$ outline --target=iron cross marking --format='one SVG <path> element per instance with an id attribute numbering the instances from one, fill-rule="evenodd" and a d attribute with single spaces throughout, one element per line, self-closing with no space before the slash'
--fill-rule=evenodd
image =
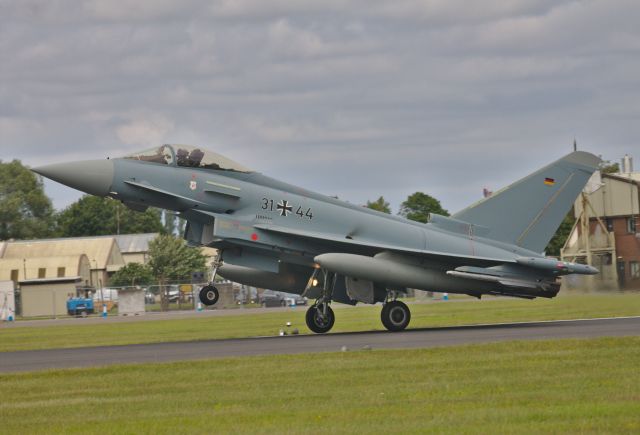
<path id="1" fill-rule="evenodd" d="M 280 211 L 280 215 L 286 217 L 288 213 L 292 213 L 292 206 L 288 205 L 288 201 L 284 200 L 282 200 L 277 204 L 276 208 Z"/>

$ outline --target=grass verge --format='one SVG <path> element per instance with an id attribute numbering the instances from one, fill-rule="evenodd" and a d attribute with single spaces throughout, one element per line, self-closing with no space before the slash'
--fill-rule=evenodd
<path id="1" fill-rule="evenodd" d="M 276 335 L 286 322 L 292 322 L 292 328 L 298 328 L 301 333 L 308 333 L 304 318 L 304 310 L 287 312 L 262 313 L 251 315 L 197 317 L 165 320 L 109 323 L 108 319 L 102 324 L 83 324 L 79 319 L 77 324 L 60 326 L 9 328 L 0 328 L 0 351 L 109 345 L 246 337 L 251 336 Z M 433 327 L 485 323 L 585 318 L 640 315 L 640 294 L 625 294 L 597 295 L 592 294 L 564 296 L 551 300 L 538 299 L 534 300 L 502 299 L 455 301 L 411 305 L 412 317 L 410 327 Z M 383 329 L 379 318 L 380 306 L 363 306 L 354 308 L 336 310 L 336 321 L 333 331 L 339 332 Z"/>
<path id="2" fill-rule="evenodd" d="M 390 350 L 239 358 L 182 363 L 116 366 L 20 374 L 0 375 L 0 411 L 1 431 L 7 433 L 411 433 L 640 433 L 640 337 L 516 342 L 416 350 Z"/>

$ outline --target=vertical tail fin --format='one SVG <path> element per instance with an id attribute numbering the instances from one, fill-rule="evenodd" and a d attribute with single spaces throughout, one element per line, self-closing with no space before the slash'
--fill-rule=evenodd
<path id="1" fill-rule="evenodd" d="M 516 245 L 537 252 L 542 252 L 556 231 L 582 189 L 598 166 L 600 159 L 594 155 L 586 152 L 575 151 L 484 199 L 456 213 L 453 218 L 489 228 L 488 238 Z"/>

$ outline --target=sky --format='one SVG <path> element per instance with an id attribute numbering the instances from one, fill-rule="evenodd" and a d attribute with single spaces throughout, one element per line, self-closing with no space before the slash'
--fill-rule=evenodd
<path id="1" fill-rule="evenodd" d="M 360 205 L 383 194 L 395 212 L 408 195 L 419 190 L 440 199 L 444 208 L 454 213 L 481 198 L 483 187 L 495 191 L 571 151 L 575 137 L 578 147 L 617 162 L 626 153 L 640 159 L 640 1 L 489 0 L 478 2 L 451 0 L 314 0 L 135 0 L 0 0 L 0 160 L 20 159 L 26 166 L 119 156 L 164 143 L 184 143 L 211 149 L 269 176 Z M 56 208 L 61 209 L 79 197 L 81 193 L 49 181 L 44 185 Z"/>

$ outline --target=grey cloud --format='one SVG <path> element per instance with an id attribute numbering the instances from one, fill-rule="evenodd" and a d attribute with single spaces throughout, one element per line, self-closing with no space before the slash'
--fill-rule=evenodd
<path id="1" fill-rule="evenodd" d="M 272 176 L 359 203 L 383 194 L 395 207 L 414 190 L 423 190 L 440 198 L 452 212 L 479 198 L 483 187 L 496 189 L 569 151 L 575 135 L 580 146 L 612 159 L 637 152 L 640 76 L 640 7 L 631 1 L 490 1 L 478 3 L 430 0 L 301 2 L 296 0 L 148 1 L 0 1 L 0 55 L 3 60 L 0 70 L 0 159 L 19 158 L 32 165 L 53 161 L 117 156 L 161 141 L 205 145 Z M 78 194 L 47 183 L 59 208 Z"/>

